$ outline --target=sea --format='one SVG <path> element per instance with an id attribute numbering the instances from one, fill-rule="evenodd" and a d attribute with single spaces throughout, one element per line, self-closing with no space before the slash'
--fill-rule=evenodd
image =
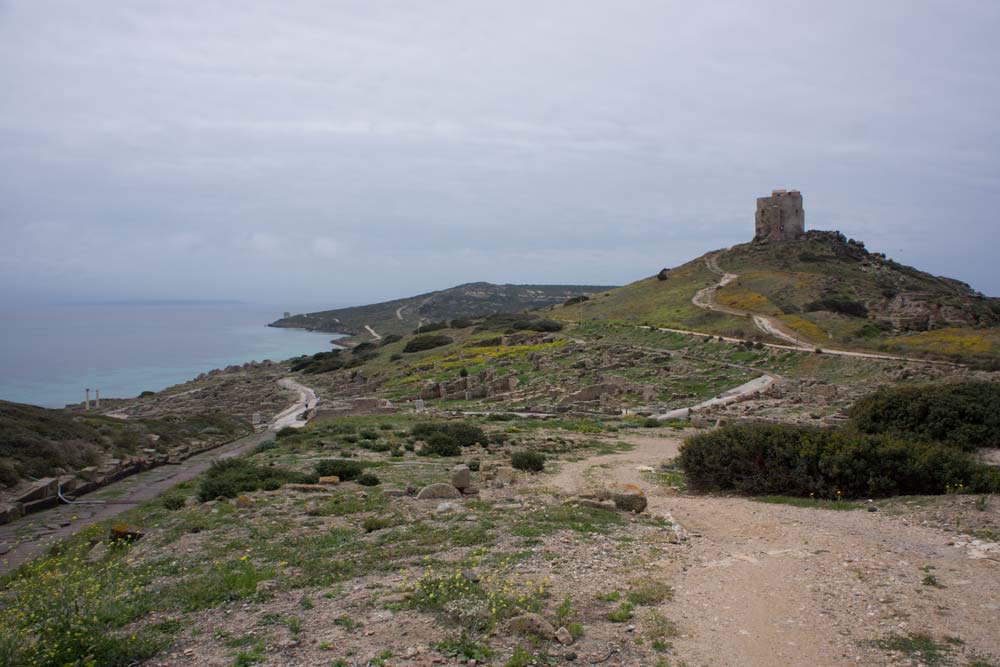
<path id="1" fill-rule="evenodd" d="M 137 396 L 142 391 L 157 391 L 189 380 L 212 369 L 266 359 L 276 361 L 332 349 L 339 335 L 266 326 L 287 311 L 295 313 L 320 311 L 330 306 L 282 307 L 229 302 L 223 303 L 128 303 L 89 305 L 4 306 L 0 335 L 0 399 L 54 408 L 83 401 L 86 388 L 99 389 L 102 398 Z"/>

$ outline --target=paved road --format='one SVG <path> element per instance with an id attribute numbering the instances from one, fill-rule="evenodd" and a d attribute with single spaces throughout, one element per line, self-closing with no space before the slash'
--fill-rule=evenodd
<path id="1" fill-rule="evenodd" d="M 54 508 L 30 515 L 14 522 L 0 526 L 0 552 L 4 552 L 0 564 L 1 574 L 40 554 L 53 542 L 70 536 L 89 525 L 109 519 L 141 503 L 151 499 L 179 483 L 195 478 L 209 468 L 214 461 L 241 455 L 253 449 L 259 443 L 274 437 L 275 432 L 287 426 L 295 428 L 304 426 L 306 422 L 299 417 L 303 412 L 316 406 L 318 399 L 313 391 L 289 378 L 282 378 L 279 382 L 283 387 L 299 392 L 298 400 L 274 419 L 268 429 L 195 455 L 180 463 L 162 466 L 128 477 L 83 496 L 78 503 L 60 505 Z"/>

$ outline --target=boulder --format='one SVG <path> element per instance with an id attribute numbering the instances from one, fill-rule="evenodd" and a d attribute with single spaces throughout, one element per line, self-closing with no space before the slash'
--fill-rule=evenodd
<path id="1" fill-rule="evenodd" d="M 499 484 L 506 485 L 514 483 L 516 479 L 516 473 L 513 467 L 507 466 L 500 466 L 495 469 L 494 479 Z"/>
<path id="2" fill-rule="evenodd" d="M 285 484 L 283 488 L 288 490 L 309 492 L 314 491 L 324 491 L 328 490 L 324 485 L 320 484 L 294 483 Z"/>
<path id="3" fill-rule="evenodd" d="M 528 612 L 512 618 L 505 624 L 505 629 L 508 634 L 528 635 L 548 640 L 556 639 L 556 630 L 551 624 L 538 614 Z"/>
<path id="4" fill-rule="evenodd" d="M 648 504 L 647 499 L 642 489 L 636 485 L 628 484 L 615 484 L 608 487 L 599 495 L 599 499 L 604 500 L 611 500 L 617 509 L 623 511 L 630 511 L 638 514 L 645 510 Z"/>
<path id="5" fill-rule="evenodd" d="M 566 505 L 576 505 L 582 507 L 612 511 L 616 511 L 616 506 L 611 500 L 603 501 L 591 498 L 573 498 L 563 503 Z"/>
<path id="6" fill-rule="evenodd" d="M 278 590 L 279 586 L 279 581 L 271 579 L 273 580 L 262 580 L 257 582 L 256 587 L 256 593 L 260 594 L 263 593 L 272 593 Z"/>
<path id="7" fill-rule="evenodd" d="M 471 486 L 471 470 L 467 465 L 461 464 L 462 465 L 457 465 L 452 469 L 451 480 L 451 485 L 460 490 L 468 488 Z"/>
<path id="8" fill-rule="evenodd" d="M 318 482 L 320 484 L 332 485 L 337 484 L 340 482 L 339 476 L 332 475 L 334 476 L 323 476 L 319 477 Z"/>
<path id="9" fill-rule="evenodd" d="M 555 636 L 556 640 L 561 644 L 567 646 L 571 645 L 573 642 L 573 638 L 571 634 L 566 627 L 561 627 L 556 631 Z"/>
<path id="10" fill-rule="evenodd" d="M 443 483 L 436 483 L 423 487 L 417 495 L 417 500 L 436 499 L 452 499 L 461 497 L 460 491 L 452 485 Z"/>

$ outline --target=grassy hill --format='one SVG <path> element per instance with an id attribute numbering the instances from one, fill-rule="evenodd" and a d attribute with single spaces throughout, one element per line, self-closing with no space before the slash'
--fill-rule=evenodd
<path id="1" fill-rule="evenodd" d="M 197 443 L 200 447 L 232 439 L 249 431 L 249 425 L 218 413 L 161 419 L 121 420 L 94 414 L 78 414 L 0 400 L 0 487 L 12 486 L 25 477 L 43 477 L 69 473 L 88 466 L 97 465 L 110 458 L 124 458 L 140 453 L 145 449 L 154 449 L 160 453 L 169 453 L 178 447 Z"/>
<path id="2" fill-rule="evenodd" d="M 499 285 L 483 282 L 477 282 L 419 295 L 375 304 L 296 315 L 273 322 L 270 326 L 300 328 L 353 335 L 364 334 L 366 324 L 382 335 L 411 333 L 417 326 L 429 323 L 506 312 L 516 312 L 560 304 L 572 298 L 613 289 L 609 286 L 543 285 Z"/>
<path id="3" fill-rule="evenodd" d="M 740 276 L 717 292 L 714 299 L 722 305 L 772 316 L 809 341 L 819 344 L 911 355 L 930 355 L 975 362 L 993 363 L 1000 353 L 1000 299 L 984 296 L 958 280 L 935 276 L 893 261 L 836 232 L 811 231 L 801 240 L 778 243 L 748 243 L 704 256 L 667 272 L 663 281 L 654 275 L 578 304 L 553 308 L 548 315 L 562 321 L 600 320 L 694 330 L 712 334 L 756 338 L 763 337 L 748 318 L 707 311 L 691 304 L 696 291 L 719 281 L 719 274 L 711 270 L 705 260 L 712 256 L 720 269 Z"/>

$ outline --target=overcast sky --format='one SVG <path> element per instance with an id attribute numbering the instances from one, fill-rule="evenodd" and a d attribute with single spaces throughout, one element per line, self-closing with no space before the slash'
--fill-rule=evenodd
<path id="1" fill-rule="evenodd" d="M 413 294 L 469 281 L 622 284 L 752 237 L 755 199 L 779 187 L 802 189 L 807 228 L 837 229 L 902 262 L 967 281 L 981 291 L 1000 296 L 997 256 L 1000 237 L 1000 2 L 899 0 L 818 2 L 525 1 L 317 2 L 62 0 L 0 0 L 0 299 L 37 301 L 148 298 L 231 298 L 264 303 L 359 303 Z"/>

